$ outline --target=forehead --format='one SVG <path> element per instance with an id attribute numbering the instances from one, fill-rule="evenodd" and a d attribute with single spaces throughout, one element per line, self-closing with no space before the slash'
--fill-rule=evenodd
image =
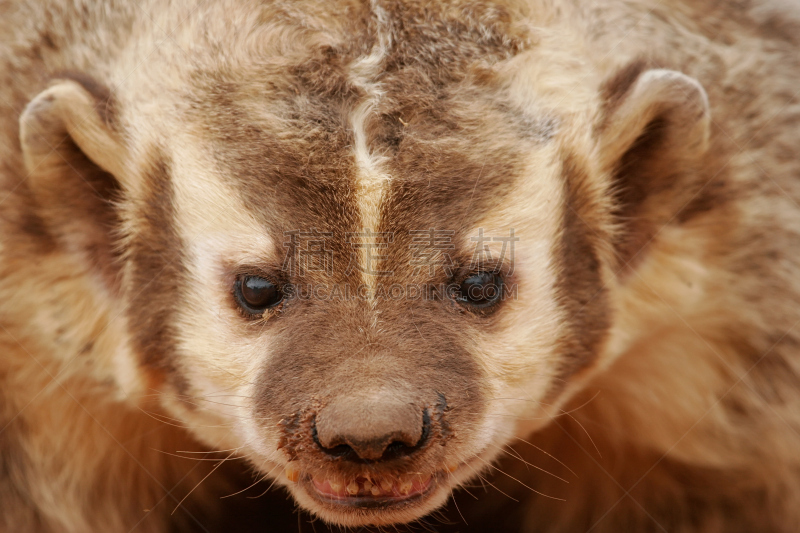
<path id="1" fill-rule="evenodd" d="M 325 41 L 310 39 L 311 44 L 292 57 L 272 57 L 234 69 L 211 69 L 194 77 L 192 117 L 199 142 L 223 196 L 231 196 L 228 202 L 211 202 L 202 208 L 206 220 L 216 210 L 221 218 L 233 216 L 238 233 L 246 226 L 273 239 L 274 263 L 285 250 L 278 241 L 290 241 L 300 235 L 322 234 L 334 261 L 351 262 L 353 246 L 363 235 L 376 233 L 390 239 L 395 250 L 407 250 L 425 229 L 455 244 L 470 243 L 479 225 L 487 224 L 503 231 L 499 226 L 513 221 L 509 214 L 532 199 L 519 197 L 530 192 L 529 170 L 535 154 L 546 150 L 555 126 L 551 117 L 515 107 L 494 68 L 528 48 L 526 34 L 511 23 L 509 14 L 499 7 L 465 3 L 451 6 L 374 4 Z M 202 202 L 203 190 L 187 200 Z M 178 180 L 197 179 L 182 173 Z"/>

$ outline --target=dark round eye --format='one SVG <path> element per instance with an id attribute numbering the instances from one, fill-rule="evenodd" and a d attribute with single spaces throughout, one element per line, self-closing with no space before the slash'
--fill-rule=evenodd
<path id="1" fill-rule="evenodd" d="M 489 272 L 479 272 L 470 275 L 462 281 L 457 290 L 456 297 L 459 303 L 476 308 L 486 308 L 495 304 L 501 299 L 503 284 L 502 279 L 498 274 Z"/>
<path id="2" fill-rule="evenodd" d="M 252 314 L 258 314 L 262 313 L 267 309 L 274 307 L 282 301 L 284 296 L 276 284 L 268 279 L 258 276 L 242 276 L 237 279 L 234 292 L 240 306 L 246 311 Z"/>

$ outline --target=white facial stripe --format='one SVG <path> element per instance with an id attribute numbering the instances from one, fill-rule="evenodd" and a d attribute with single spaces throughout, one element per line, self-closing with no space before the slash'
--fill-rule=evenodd
<path id="1" fill-rule="evenodd" d="M 486 424 L 498 424 L 507 415 L 519 416 L 521 420 L 528 420 L 525 431 L 548 420 L 539 403 L 547 391 L 555 370 L 555 361 L 548 359 L 553 354 L 563 319 L 555 292 L 560 266 L 553 256 L 554 245 L 559 237 L 564 206 L 564 195 L 557 155 L 557 146 L 544 144 L 531 152 L 526 166 L 528 174 L 515 182 L 515 193 L 474 226 L 471 233 L 476 236 L 481 228 L 487 237 L 499 236 L 508 237 L 510 229 L 514 228 L 514 236 L 519 239 L 514 245 L 514 278 L 516 286 L 515 296 L 504 303 L 503 334 L 485 337 L 477 350 L 489 375 L 495 397 L 510 401 L 493 400 L 489 403 L 490 413 Z M 499 349 L 498 337 L 503 339 L 503 349 Z M 509 433 L 509 429 L 494 429 L 501 433 Z M 492 249 L 493 242 L 489 247 L 497 253 L 499 246 Z"/>
<path id="2" fill-rule="evenodd" d="M 381 169 L 385 157 L 370 150 L 365 125 L 383 94 L 381 84 L 373 80 L 382 72 L 383 62 L 391 42 L 391 35 L 386 29 L 387 13 L 373 0 L 371 6 L 377 25 L 377 43 L 369 54 L 352 63 L 349 77 L 351 82 L 363 89 L 367 96 L 351 113 L 349 117 L 355 140 L 354 153 L 357 170 L 357 194 L 362 225 L 362 232 L 376 232 L 380 222 L 380 205 L 392 178 Z M 366 247 L 361 247 L 360 258 L 362 269 L 368 273 L 372 268 Z M 364 282 L 373 292 L 376 284 L 375 276 L 365 273 Z"/>
<path id="3" fill-rule="evenodd" d="M 202 330 L 196 331 L 193 325 L 188 323 L 183 331 L 193 331 L 182 340 L 187 353 L 205 353 L 211 356 L 209 372 L 235 385 L 237 376 L 251 375 L 257 363 L 246 356 L 231 359 L 227 354 L 237 341 L 236 332 L 231 332 L 227 317 L 232 311 L 222 305 L 230 296 L 230 287 L 224 286 L 225 274 L 219 259 L 227 260 L 234 264 L 258 263 L 273 255 L 276 244 L 266 231 L 241 203 L 235 191 L 220 180 L 213 171 L 214 165 L 197 149 L 189 153 L 175 153 L 173 174 L 176 208 L 176 227 L 184 243 L 185 266 L 193 286 L 185 295 L 188 311 L 182 316 L 192 322 L 202 319 L 199 323 L 206 324 Z M 181 147 L 192 146 L 184 142 Z"/>
<path id="4" fill-rule="evenodd" d="M 242 241 L 238 243 L 231 243 L 230 248 L 241 250 L 262 250 L 269 251 L 274 244 L 267 234 L 264 228 L 237 199 L 237 192 L 222 182 L 213 170 L 216 166 L 198 149 L 190 149 L 188 154 L 179 149 L 173 158 L 173 179 L 175 194 L 177 223 L 181 235 L 189 247 L 198 240 L 207 240 L 215 236 Z M 187 142 L 181 146 L 192 146 Z"/>
<path id="5" fill-rule="evenodd" d="M 256 340 L 231 325 L 242 323 L 234 306 L 225 304 L 232 298 L 228 275 L 220 261 L 227 261 L 235 265 L 257 264 L 274 255 L 275 246 L 281 247 L 241 203 L 236 192 L 220 178 L 207 154 L 196 147 L 201 146 L 198 142 L 174 138 L 173 165 L 176 227 L 184 244 L 184 264 L 190 284 L 183 292 L 182 306 L 176 318 L 178 348 L 181 352 L 182 370 L 191 385 L 190 393 L 197 408 L 185 414 L 203 428 L 203 436 L 217 431 L 236 436 L 232 447 L 246 443 L 245 449 L 252 445 L 262 457 L 275 455 L 276 443 L 265 439 L 251 423 L 256 386 L 254 380 L 268 355 L 269 340 L 265 334 Z"/>
<path id="6" fill-rule="evenodd" d="M 380 223 L 380 208 L 381 202 L 389 185 L 391 178 L 380 169 L 383 157 L 372 153 L 367 145 L 366 135 L 364 131 L 364 123 L 374 106 L 374 100 L 367 100 L 359 105 L 350 116 L 355 136 L 355 155 L 357 170 L 357 187 L 358 207 L 362 224 L 361 231 L 366 235 L 377 231 Z M 360 247 L 360 260 L 364 274 L 364 284 L 374 289 L 377 277 L 368 273 L 376 266 L 368 254 L 368 247 Z M 376 238 L 366 236 L 361 239 L 371 242 Z"/>

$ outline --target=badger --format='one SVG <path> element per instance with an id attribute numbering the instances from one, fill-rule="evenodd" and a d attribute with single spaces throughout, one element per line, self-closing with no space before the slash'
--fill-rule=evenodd
<path id="1" fill-rule="evenodd" d="M 460 530 L 548 532 L 787 532 L 800 530 L 800 127 L 800 8 L 793 1 L 633 0 L 294 0 L 5 0 L 0 5 L 0 530 L 10 532 L 149 531 L 234 529 L 223 517 L 238 498 L 282 486 L 299 508 L 333 526 L 382 527 L 428 519 L 455 494 Z M 252 491 L 234 495 L 229 480 L 244 472 L 252 476 Z"/>

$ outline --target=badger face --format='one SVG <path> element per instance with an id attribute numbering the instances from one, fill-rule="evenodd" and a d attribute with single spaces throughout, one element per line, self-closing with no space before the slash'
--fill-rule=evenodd
<path id="1" fill-rule="evenodd" d="M 106 288 L 107 309 L 126 318 L 114 361 L 118 383 L 130 401 L 155 396 L 170 413 L 210 447 L 250 461 L 263 478 L 286 486 L 302 506 L 332 523 L 383 525 L 414 520 L 442 505 L 455 487 L 487 470 L 510 440 L 545 425 L 591 374 L 615 356 L 605 347 L 618 271 L 648 238 L 649 219 L 642 213 L 651 191 L 631 179 L 645 172 L 653 184 L 700 153 L 707 135 L 709 109 L 701 87 L 678 73 L 634 66 L 602 86 L 583 70 L 576 75 L 572 100 L 557 91 L 568 84 L 563 65 L 580 63 L 544 47 L 536 48 L 502 9 L 484 6 L 486 12 L 426 7 L 367 10 L 363 14 L 315 26 L 329 28 L 309 37 L 311 22 L 300 29 L 269 30 L 242 61 L 222 55 L 175 67 L 181 83 L 155 84 L 167 67 L 154 60 L 146 80 L 157 87 L 121 89 L 113 98 L 85 79 L 59 80 L 32 101 L 22 118 L 22 145 L 33 191 L 44 205 L 60 205 L 42 214 L 66 250 L 86 260 L 91 277 Z M 94 205 L 91 215 L 60 206 L 69 173 L 63 162 L 86 170 L 114 202 Z M 70 135 L 68 159 L 54 149 L 64 132 Z M 626 232 L 619 221 L 633 218 L 638 226 Z"/>
<path id="2" fill-rule="evenodd" d="M 286 485 L 302 506 L 332 522 L 348 525 L 397 523 L 416 519 L 444 503 L 453 488 L 484 470 L 518 432 L 517 417 L 544 423 L 557 400 L 566 369 L 560 337 L 564 312 L 557 296 L 565 267 L 559 234 L 563 231 L 563 184 L 551 117 L 534 117 L 524 124 L 489 98 L 458 102 L 456 96 L 433 109 L 413 109 L 420 94 L 396 93 L 386 81 L 388 94 L 378 98 L 356 87 L 352 99 L 278 103 L 262 114 L 245 112 L 235 93 L 223 105 L 215 95 L 208 105 L 227 107 L 208 125 L 212 109 L 200 112 L 185 139 L 177 137 L 169 161 L 155 166 L 169 169 L 176 242 L 180 242 L 181 284 L 171 290 L 177 303 L 163 324 L 173 324 L 175 346 L 169 357 L 174 394 L 171 406 L 185 420 L 192 420 L 210 445 L 244 454 L 264 473 Z"/>

